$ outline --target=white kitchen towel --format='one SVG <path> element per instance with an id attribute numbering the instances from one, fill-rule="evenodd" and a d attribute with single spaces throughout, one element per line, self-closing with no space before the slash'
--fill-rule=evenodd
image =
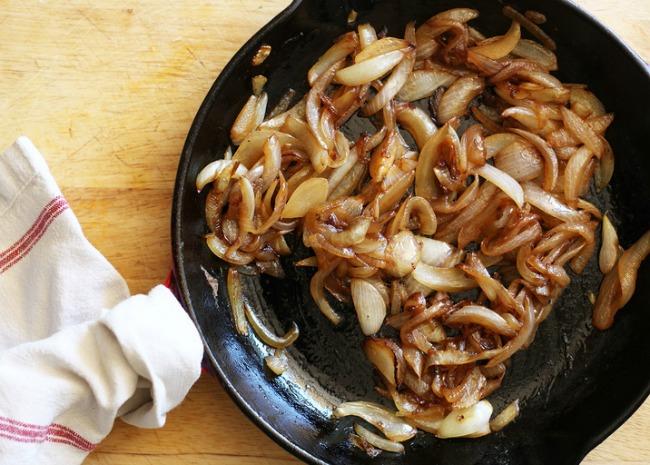
<path id="1" fill-rule="evenodd" d="M 150 428 L 163 426 L 167 412 L 180 403 L 199 376 L 203 349 L 197 330 L 170 291 L 163 286 L 157 286 L 149 294 L 130 297 L 126 283 L 114 268 L 86 239 L 77 220 L 54 181 L 41 154 L 25 136 L 0 155 L 0 465 L 72 465 L 81 463 L 89 452 L 109 433 L 116 417 L 137 426 Z"/>

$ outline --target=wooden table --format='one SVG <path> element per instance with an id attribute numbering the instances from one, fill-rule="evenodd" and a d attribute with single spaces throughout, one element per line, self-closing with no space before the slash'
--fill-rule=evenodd
<path id="1" fill-rule="evenodd" d="M 45 2 L 32 0 L 2 0 L 0 18 L 0 146 L 8 146 L 19 134 L 27 134 L 45 155 L 53 173 L 85 229 L 87 236 L 126 278 L 133 293 L 143 292 L 163 280 L 171 265 L 169 228 L 170 202 L 179 154 L 192 118 L 214 78 L 243 42 L 288 4 L 288 0 L 139 0 Z M 214 378 L 205 375 L 193 388 L 183 405 L 170 414 L 167 425 L 159 430 L 142 430 L 117 422 L 112 433 L 88 459 L 87 464 L 124 465 L 155 464 L 278 464 L 298 461 L 274 443 L 243 416 Z M 650 3 L 646 0 L 584 0 L 579 3 L 615 30 L 645 58 L 650 59 Z M 585 464 L 650 463 L 650 400 L 630 420 L 587 457 Z"/>

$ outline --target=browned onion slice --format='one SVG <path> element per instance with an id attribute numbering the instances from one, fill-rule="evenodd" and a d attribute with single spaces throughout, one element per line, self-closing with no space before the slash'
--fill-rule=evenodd
<path id="1" fill-rule="evenodd" d="M 631 298 L 635 289 L 638 270 L 642 262 L 650 253 L 650 231 L 647 231 L 644 235 L 620 256 L 614 268 L 604 278 L 594 307 L 593 318 L 594 327 L 601 330 L 607 329 L 613 325 L 615 315 Z"/>
<path id="2" fill-rule="evenodd" d="M 467 111 L 469 103 L 484 90 L 484 80 L 478 76 L 465 76 L 457 79 L 451 85 L 443 95 L 438 108 L 437 118 L 441 123 L 445 123 L 453 118 L 464 115 Z"/>

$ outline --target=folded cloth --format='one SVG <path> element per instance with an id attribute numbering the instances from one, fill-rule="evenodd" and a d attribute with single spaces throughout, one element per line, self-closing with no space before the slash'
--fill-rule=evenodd
<path id="1" fill-rule="evenodd" d="M 109 433 L 116 417 L 136 426 L 151 428 L 163 426 L 167 412 L 180 403 L 199 376 L 203 349 L 197 330 L 170 291 L 162 286 L 155 287 L 149 294 L 130 297 L 125 281 L 103 256 L 87 241 L 76 218 L 55 183 L 41 154 L 27 138 L 22 137 L 0 156 L 0 465 L 44 464 L 69 465 L 81 463 L 89 452 Z"/>

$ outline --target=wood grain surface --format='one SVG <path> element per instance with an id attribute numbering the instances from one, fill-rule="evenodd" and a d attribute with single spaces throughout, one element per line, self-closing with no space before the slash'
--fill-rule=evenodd
<path id="1" fill-rule="evenodd" d="M 0 146 L 7 146 L 20 134 L 28 135 L 44 153 L 52 171 L 91 240 L 125 276 L 133 293 L 143 292 L 163 280 L 171 265 L 169 228 L 170 202 L 179 154 L 193 116 L 218 73 L 244 41 L 286 6 L 289 0 L 130 0 L 72 1 L 0 0 Z M 193 464 L 251 465 L 295 463 L 299 462 L 265 436 L 235 406 L 215 379 L 205 375 L 194 387 L 183 404 L 169 415 L 167 426 L 158 430 L 140 430 L 118 421 L 112 433 L 85 462 L 90 465 Z M 650 59 L 650 0 L 583 0 L 578 3 L 609 26 L 646 59 Z M 650 464 L 650 400 L 618 430 L 586 458 L 584 464 Z"/>

